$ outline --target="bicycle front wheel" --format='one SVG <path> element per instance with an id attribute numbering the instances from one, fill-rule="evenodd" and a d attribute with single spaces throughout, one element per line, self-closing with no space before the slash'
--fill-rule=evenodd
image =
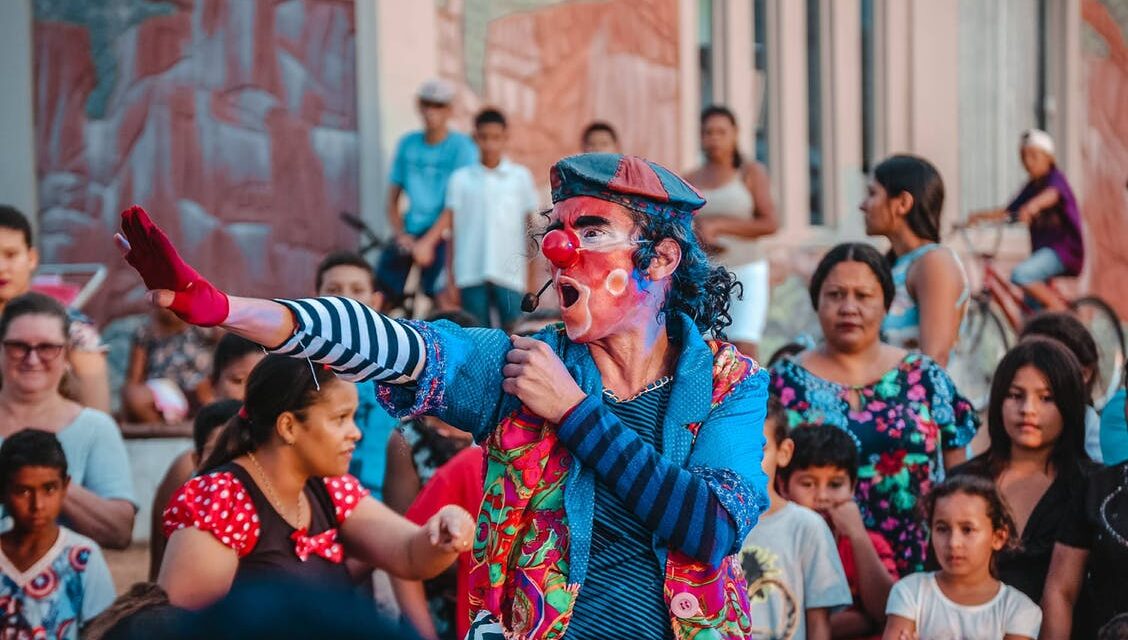
<path id="1" fill-rule="evenodd" d="M 1115 393 L 1119 385 L 1126 358 L 1125 339 L 1121 322 L 1115 311 L 1103 300 L 1095 296 L 1081 297 L 1071 304 L 1072 312 L 1087 328 L 1095 341 L 1099 355 L 1097 379 L 1094 385 L 1093 400 L 1095 408 L 1099 411 Z"/>
<path id="2" fill-rule="evenodd" d="M 959 339 L 949 364 L 948 371 L 959 391 L 972 403 L 976 410 L 985 410 L 988 404 L 991 384 L 996 367 L 1009 348 L 1010 338 L 1002 320 L 988 301 L 972 301 L 960 329 Z"/>

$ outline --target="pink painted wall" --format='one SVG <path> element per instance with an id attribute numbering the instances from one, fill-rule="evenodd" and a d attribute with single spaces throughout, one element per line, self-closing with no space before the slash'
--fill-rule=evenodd
<path id="1" fill-rule="evenodd" d="M 356 245 L 352 234 L 336 220 L 339 210 L 358 210 L 358 164 L 353 3 L 341 0 L 178 0 L 174 2 L 104 0 L 86 3 L 37 3 L 34 27 L 35 134 L 40 196 L 40 244 L 45 262 L 104 261 L 112 270 L 102 294 L 85 309 L 102 321 L 140 309 L 141 281 L 120 259 L 110 240 L 121 209 L 137 202 L 148 209 L 192 263 L 233 293 L 294 296 L 310 293 L 316 263 L 328 249 Z"/>
<path id="2" fill-rule="evenodd" d="M 1082 0 L 1083 71 L 1085 75 L 1087 110 L 1082 146 L 1084 185 L 1081 207 L 1087 229 L 1089 288 L 1115 306 L 1122 318 L 1128 318 L 1128 0 Z"/>
<path id="3" fill-rule="evenodd" d="M 594 118 L 609 121 L 619 132 L 624 151 L 648 157 L 677 170 L 679 130 L 678 11 L 677 0 L 610 0 L 599 2 L 561 2 L 557 0 L 447 0 L 439 3 L 438 18 L 441 74 L 459 85 L 457 127 L 469 131 L 475 111 L 487 105 L 501 109 L 510 121 L 510 156 L 530 168 L 538 182 L 546 184 L 548 167 L 563 156 L 579 152 L 581 129 Z"/>

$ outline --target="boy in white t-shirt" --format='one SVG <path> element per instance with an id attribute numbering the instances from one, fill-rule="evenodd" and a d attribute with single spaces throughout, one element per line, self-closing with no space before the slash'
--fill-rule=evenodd
<path id="1" fill-rule="evenodd" d="M 824 519 L 814 511 L 791 502 L 782 497 L 775 487 L 776 470 L 790 461 L 793 445 L 787 434 L 787 421 L 777 400 L 770 399 L 764 425 L 765 439 L 763 467 L 769 481 L 770 506 L 745 540 L 740 555 L 748 585 L 753 635 L 757 640 L 830 640 L 830 609 L 852 604 L 852 598 L 832 534 Z"/>
<path id="2" fill-rule="evenodd" d="M 536 212 L 538 199 L 529 169 L 505 159 L 504 152 L 508 136 L 506 118 L 496 109 L 485 109 L 476 116 L 473 138 L 478 147 L 480 162 L 458 169 L 452 174 L 447 187 L 446 208 L 451 214 L 453 230 L 453 250 L 452 267 L 454 284 L 458 288 L 462 308 L 484 325 L 509 327 L 520 313 L 521 300 L 527 288 L 528 264 L 526 248 L 529 237 L 530 216 Z"/>

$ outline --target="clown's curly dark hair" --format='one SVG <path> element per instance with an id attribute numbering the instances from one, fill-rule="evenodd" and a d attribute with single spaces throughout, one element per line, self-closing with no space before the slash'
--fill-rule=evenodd
<path id="1" fill-rule="evenodd" d="M 644 242 L 638 246 L 632 258 L 637 270 L 645 270 L 656 255 L 655 248 L 661 240 L 669 238 L 677 242 L 681 251 L 681 262 L 673 274 L 670 290 L 662 310 L 667 313 L 685 313 L 703 334 L 709 334 L 718 339 L 725 339 L 725 330 L 732 322 L 729 310 L 732 297 L 742 298 L 743 288 L 731 271 L 711 263 L 694 234 L 689 217 L 676 218 L 647 215 L 632 211 L 632 216 Z"/>

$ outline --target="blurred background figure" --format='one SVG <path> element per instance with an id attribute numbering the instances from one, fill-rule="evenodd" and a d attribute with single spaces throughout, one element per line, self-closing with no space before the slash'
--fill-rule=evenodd
<path id="1" fill-rule="evenodd" d="M 447 81 L 435 79 L 422 84 L 417 94 L 417 104 L 424 128 L 406 135 L 399 142 L 393 159 L 387 198 L 387 217 L 396 245 L 387 249 L 381 254 L 376 271 L 380 287 L 387 296 L 386 305 L 393 307 L 401 304 L 408 275 L 413 265 L 420 267 L 420 286 L 424 294 L 432 298 L 444 288 L 445 282 L 441 277 L 447 265 L 448 244 L 445 237 L 449 224 L 449 216 L 443 216 L 448 180 L 456 169 L 474 164 L 479 156 L 471 137 L 448 128 L 455 96 L 455 88 Z M 405 195 L 408 200 L 408 208 L 401 211 L 400 198 Z"/>
<path id="2" fill-rule="evenodd" d="M 581 152 L 586 153 L 622 153 L 617 133 L 610 123 L 602 121 L 593 121 L 584 128 L 581 137 Z"/>
<path id="3" fill-rule="evenodd" d="M 533 267 L 525 249 L 538 205 L 538 198 L 532 174 L 526 167 L 511 161 L 504 155 L 508 141 L 508 130 L 505 116 L 495 109 L 484 109 L 475 116 L 473 138 L 478 147 L 480 162 L 455 170 L 449 182 L 443 219 L 452 221 L 453 279 L 463 310 L 484 326 L 508 327 L 521 312 L 520 306 L 524 292 L 538 286 L 532 283 Z"/>
<path id="4" fill-rule="evenodd" d="M 699 211 L 694 222 L 699 239 L 714 261 L 725 266 L 736 275 L 743 288 L 743 297 L 731 300 L 729 312 L 733 321 L 726 331 L 727 337 L 744 353 L 756 358 L 766 321 L 770 296 L 769 266 L 764 254 L 755 240 L 775 233 L 779 226 L 766 169 L 756 161 L 744 158 L 737 146 L 738 136 L 736 118 L 730 110 L 722 106 L 711 106 L 703 111 L 700 119 L 702 152 L 705 160 L 704 164 L 686 174 L 687 180 L 700 191 L 707 203 Z"/>
<path id="5" fill-rule="evenodd" d="M 944 201 L 944 185 L 937 169 L 925 159 L 908 155 L 894 155 L 877 165 L 867 187 L 867 194 L 860 206 L 868 235 L 886 237 L 890 243 L 889 257 L 896 293 L 882 326 L 886 342 L 903 348 L 919 350 L 942 366 L 946 366 L 957 341 L 961 322 L 970 296 L 970 286 L 961 262 L 955 252 L 940 245 L 941 213 Z"/>
<path id="6" fill-rule="evenodd" d="M 969 224 L 1001 220 L 1027 225 L 1030 229 L 1031 255 L 1011 271 L 1011 281 L 1023 288 L 1029 300 L 1035 305 L 1052 310 L 1063 310 L 1062 298 L 1049 287 L 1049 281 L 1056 276 L 1077 276 L 1082 269 L 1085 253 L 1081 220 L 1077 201 L 1069 182 L 1057 165 L 1054 140 L 1047 132 L 1031 128 L 1021 135 L 1020 155 L 1028 180 L 1016 197 L 1003 209 L 993 209 L 972 213 L 967 220 Z"/>
<path id="7" fill-rule="evenodd" d="M 74 384 L 68 391 L 71 398 L 83 405 L 108 413 L 111 408 L 106 348 L 94 324 L 77 310 L 67 309 L 70 320 L 68 337 L 71 347 L 68 351 L 67 360 Z M 30 291 L 32 277 L 39 264 L 39 254 L 33 242 L 32 228 L 27 218 L 16 208 L 0 204 L 0 309 L 12 299 Z"/>
<path id="8" fill-rule="evenodd" d="M 197 409 L 215 396 L 208 379 L 214 345 L 211 331 L 188 325 L 168 310 L 157 310 L 151 313 L 150 321 L 141 325 L 133 337 L 125 383 L 122 389 L 122 405 L 126 420 L 150 423 L 175 423 L 192 417 Z"/>

